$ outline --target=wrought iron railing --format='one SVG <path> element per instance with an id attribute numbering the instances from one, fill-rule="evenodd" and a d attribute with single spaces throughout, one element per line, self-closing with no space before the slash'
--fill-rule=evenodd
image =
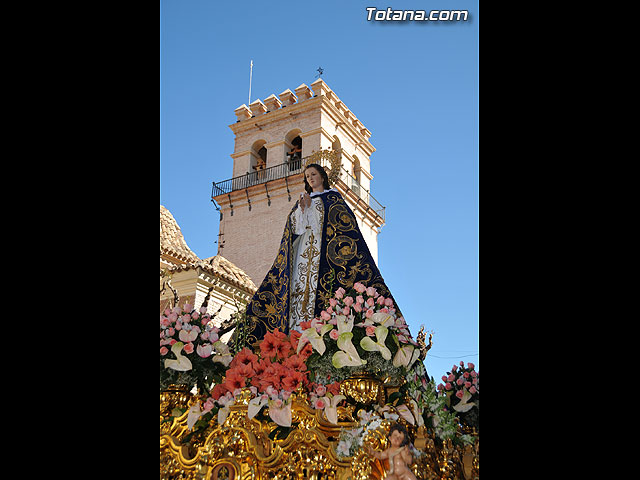
<path id="1" fill-rule="evenodd" d="M 266 183 L 274 180 L 291 177 L 291 176 L 302 173 L 305 158 L 296 160 L 253 172 L 248 172 L 243 175 L 219 182 L 213 182 L 212 189 L 212 198 L 219 195 L 228 194 L 234 191 L 245 189 L 252 186 Z M 384 220 L 385 218 L 385 207 L 380 204 L 346 169 L 342 168 L 339 177 L 345 184 L 350 189 Z M 322 165 L 329 167 L 331 165 Z"/>

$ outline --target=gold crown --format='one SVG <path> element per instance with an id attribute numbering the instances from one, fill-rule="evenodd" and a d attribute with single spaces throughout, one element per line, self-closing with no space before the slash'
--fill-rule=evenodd
<path id="1" fill-rule="evenodd" d="M 313 163 L 321 165 L 327 173 L 330 185 L 333 186 L 340 176 L 341 164 L 341 159 L 340 150 L 323 149 L 317 152 L 313 152 L 310 156 L 304 159 L 303 167 L 306 169 L 308 165 Z"/>

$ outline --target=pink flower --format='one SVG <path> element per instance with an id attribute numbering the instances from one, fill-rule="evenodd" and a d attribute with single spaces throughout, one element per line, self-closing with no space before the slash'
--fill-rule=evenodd
<path id="1" fill-rule="evenodd" d="M 456 392 L 456 396 L 461 399 L 462 399 L 462 398 L 464 394 L 463 390 L 458 390 L 460 391 Z"/>
<path id="2" fill-rule="evenodd" d="M 469 391 L 471 394 L 475 394 L 477 391 L 476 387 L 475 386 L 471 386 L 469 389 Z"/>
<path id="3" fill-rule="evenodd" d="M 445 390 L 451 390 L 452 387 L 450 383 L 447 382 L 444 387 L 445 387 Z"/>
<path id="4" fill-rule="evenodd" d="M 335 298 L 339 299 L 343 298 L 343 297 L 346 292 L 344 288 L 340 287 L 341 288 L 338 288 L 335 294 Z"/>
<path id="5" fill-rule="evenodd" d="M 322 397 L 326 394 L 327 388 L 326 390 L 326 386 L 322 385 L 318 385 L 316 388 L 315 392 L 318 397 Z"/>
<path id="6" fill-rule="evenodd" d="M 385 307 L 385 308 L 380 309 L 380 312 L 383 313 L 389 313 L 389 309 Z"/>
<path id="7" fill-rule="evenodd" d="M 353 287 L 358 293 L 362 293 L 366 291 L 366 287 L 361 283 L 360 282 L 356 282 Z"/>
<path id="8" fill-rule="evenodd" d="M 452 372 L 456 372 L 457 370 L 457 365 L 453 365 L 452 370 Z"/>
<path id="9" fill-rule="evenodd" d="M 471 382 L 466 381 L 468 382 L 464 382 L 465 387 L 468 389 L 472 386 Z"/>
<path id="10" fill-rule="evenodd" d="M 385 301 L 385 299 L 382 295 L 378 297 L 376 301 L 377 304 L 383 306 Z"/>
<path id="11" fill-rule="evenodd" d="M 357 303 L 353 305 L 353 307 L 354 311 L 358 313 L 362 312 L 362 307 L 360 303 Z"/>
<path id="12" fill-rule="evenodd" d="M 331 319 L 331 315 L 325 310 L 324 309 L 321 313 L 321 318 L 326 321 L 330 320 Z"/>
<path id="13" fill-rule="evenodd" d="M 188 354 L 193 353 L 194 349 L 194 347 L 193 343 L 189 342 L 183 347 L 184 352 Z"/>
<path id="14" fill-rule="evenodd" d="M 279 399 L 274 400 L 273 405 L 274 408 L 282 408 L 283 404 L 283 400 L 278 398 Z"/>
<path id="15" fill-rule="evenodd" d="M 327 313 L 331 314 L 335 312 L 334 311 L 332 307 L 330 306 L 326 309 Z"/>
<path id="16" fill-rule="evenodd" d="M 332 329 L 329 334 L 330 338 L 334 340 L 337 340 L 339 336 L 338 331 L 339 330 L 333 329 Z"/>
<path id="17" fill-rule="evenodd" d="M 349 306 L 345 306 L 343 310 L 342 309 L 342 314 L 346 316 L 348 316 L 350 313 L 350 308 Z"/>
<path id="18" fill-rule="evenodd" d="M 325 405 L 325 403 L 322 399 L 318 399 L 314 404 L 314 408 L 317 409 L 324 409 Z"/>
<path id="19" fill-rule="evenodd" d="M 460 366 L 464 368 L 464 362 L 462 361 L 459 362 Z"/>
<path id="20" fill-rule="evenodd" d="M 359 294 L 356 298 L 356 302 L 359 304 L 364 304 L 364 298 L 360 295 Z"/>
<path id="21" fill-rule="evenodd" d="M 372 309 L 368 309 L 365 315 L 367 319 L 368 318 L 371 318 L 373 316 L 374 312 Z"/>
<path id="22" fill-rule="evenodd" d="M 375 288 L 373 287 L 369 287 L 365 289 L 368 296 L 373 297 L 377 296 L 377 292 Z"/>
<path id="23" fill-rule="evenodd" d="M 375 300 L 372 298 L 368 298 L 366 302 L 366 305 L 370 307 L 373 307 L 375 304 Z"/>
<path id="24" fill-rule="evenodd" d="M 162 317 L 160 322 L 161 326 L 166 327 L 168 327 L 170 324 L 171 323 L 169 319 L 164 317 Z"/>
<path id="25" fill-rule="evenodd" d="M 469 378 L 470 375 L 469 372 L 464 372 L 463 377 L 465 378 Z"/>
<path id="26" fill-rule="evenodd" d="M 164 346 L 160 348 L 160 355 L 164 356 L 165 355 L 167 354 L 169 350 L 165 347 Z"/>
<path id="27" fill-rule="evenodd" d="M 471 371 L 470 374 L 472 377 L 477 377 L 477 375 L 478 375 L 476 371 Z"/>
<path id="28" fill-rule="evenodd" d="M 448 382 L 452 382 L 455 381 L 455 375 L 452 374 L 448 376 L 447 380 Z"/>
<path id="29" fill-rule="evenodd" d="M 329 302 L 331 307 L 335 307 L 338 303 L 338 301 L 336 299 L 332 298 L 328 300 L 330 301 Z"/>
<path id="30" fill-rule="evenodd" d="M 473 370 L 475 367 L 475 365 L 474 364 L 469 362 L 468 365 L 467 363 L 469 369 Z"/>
<path id="31" fill-rule="evenodd" d="M 353 305 L 354 301 L 354 298 L 350 296 L 348 296 L 344 298 L 344 301 L 345 305 L 349 306 Z"/>
<path id="32" fill-rule="evenodd" d="M 369 336 L 374 336 L 375 334 L 375 327 L 371 326 L 367 326 L 366 329 L 366 335 Z"/>
<path id="33" fill-rule="evenodd" d="M 390 298 L 386 298 L 385 301 L 385 305 L 388 307 L 392 307 L 394 304 L 392 299 Z"/>
<path id="34" fill-rule="evenodd" d="M 438 391 L 442 391 L 444 390 L 444 386 L 441 382 L 437 387 Z"/>
<path id="35" fill-rule="evenodd" d="M 443 375 L 441 378 L 445 383 L 447 381 L 447 377 Z"/>
<path id="36" fill-rule="evenodd" d="M 464 382 L 462 377 L 460 378 L 458 378 L 456 382 L 457 384 L 457 385 L 461 386 Z"/>
<path id="37" fill-rule="evenodd" d="M 189 312 L 193 309 L 193 305 L 188 303 L 185 303 L 183 307 L 183 310 L 187 312 Z"/>

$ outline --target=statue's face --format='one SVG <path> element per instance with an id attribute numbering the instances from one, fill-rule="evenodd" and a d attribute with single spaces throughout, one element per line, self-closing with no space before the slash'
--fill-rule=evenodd
<path id="1" fill-rule="evenodd" d="M 318 189 L 322 191 L 323 181 L 322 177 L 316 168 L 312 167 L 305 170 L 305 175 L 307 182 L 311 187 L 314 191 Z"/>
<path id="2" fill-rule="evenodd" d="M 390 442 L 393 447 L 400 447 L 402 443 L 404 440 L 404 434 L 398 431 L 399 430 L 394 430 L 391 435 L 390 438 Z"/>

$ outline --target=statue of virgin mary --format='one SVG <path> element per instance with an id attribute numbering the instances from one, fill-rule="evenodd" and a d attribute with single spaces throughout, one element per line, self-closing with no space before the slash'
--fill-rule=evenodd
<path id="1" fill-rule="evenodd" d="M 374 287 L 382 296 L 393 298 L 383 279 L 358 226 L 355 215 L 340 193 L 330 185 L 330 179 L 336 181 L 341 167 L 338 157 L 334 153 L 330 175 L 319 163 L 306 163 L 304 173 L 305 190 L 288 215 L 277 256 L 271 268 L 247 306 L 245 323 L 238 334 L 240 343 L 254 344 L 263 338 L 266 333 L 277 329 L 287 334 L 292 330 L 301 331 L 300 323 L 318 317 L 338 288 L 349 289 L 357 282 Z M 306 162 L 315 160 L 313 156 Z M 399 315 L 399 308 L 394 300 Z"/>

